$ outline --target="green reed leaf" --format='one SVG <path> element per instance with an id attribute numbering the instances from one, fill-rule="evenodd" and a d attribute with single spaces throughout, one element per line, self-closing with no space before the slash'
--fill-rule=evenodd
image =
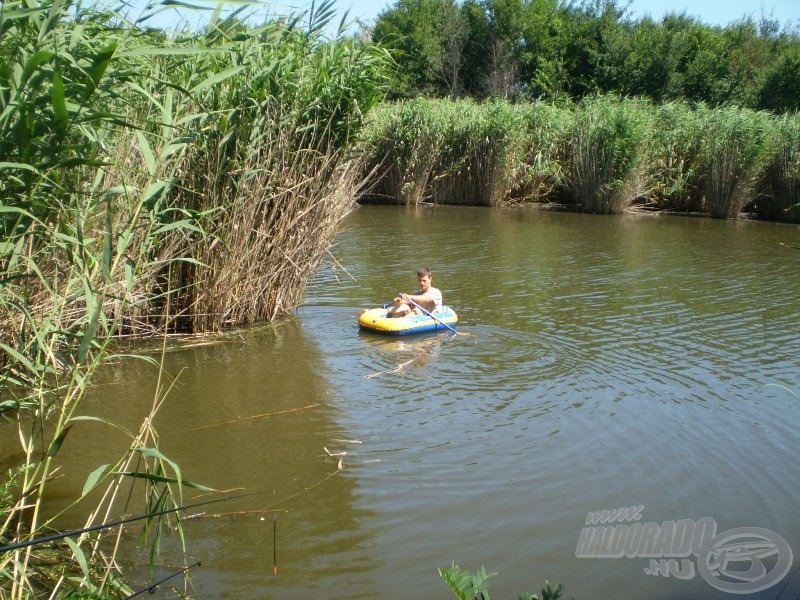
<path id="1" fill-rule="evenodd" d="M 199 233 L 203 233 L 202 229 L 194 224 L 188 219 L 184 219 L 176 222 L 166 224 L 154 230 L 153 234 L 156 235 L 179 229 L 185 229 Z"/>
<path id="2" fill-rule="evenodd" d="M 34 373 L 38 370 L 33 361 L 32 361 L 21 353 L 7 344 L 0 342 L 0 349 L 6 353 L 18 363 L 23 366 L 30 372 Z"/>
<path id="3" fill-rule="evenodd" d="M 39 50 L 27 59 L 23 68 L 19 75 L 19 78 L 17 82 L 18 87 L 23 87 L 29 80 L 33 72 L 37 70 L 41 65 L 51 60 L 55 56 L 55 52 L 44 50 Z"/>
<path id="4" fill-rule="evenodd" d="M 81 337 L 81 339 L 76 356 L 78 364 L 82 364 L 85 360 L 89 352 L 90 348 L 94 345 L 96 332 L 98 327 L 102 310 L 102 304 L 96 300 L 91 293 L 86 294 L 87 301 L 87 305 L 92 304 L 95 306 L 91 312 L 89 322 Z"/>
<path id="5" fill-rule="evenodd" d="M 204 90 L 212 87 L 228 79 L 232 78 L 246 69 L 246 66 L 242 65 L 228 69 L 207 78 L 192 88 L 190 90 L 190 94 L 194 95 Z"/>
<path id="6" fill-rule="evenodd" d="M 51 97 L 56 131 L 59 136 L 63 136 L 66 132 L 67 126 L 68 115 L 65 97 L 63 78 L 60 72 L 56 71 L 53 75 Z"/>
<path id="7" fill-rule="evenodd" d="M 48 448 L 47 454 L 49 457 L 53 457 L 57 454 L 72 426 L 68 425 L 53 439 Z"/>
<path id="8" fill-rule="evenodd" d="M 111 201 L 106 201 L 105 223 L 105 227 L 103 235 L 103 249 L 102 262 L 103 278 L 106 283 L 110 283 L 111 279 L 112 244 L 113 222 L 113 215 Z"/>
<path id="9" fill-rule="evenodd" d="M 5 169 L 18 169 L 28 171 L 34 173 L 39 173 L 35 166 L 28 164 L 24 163 L 10 162 L 0 162 L 0 170 Z"/>
<path id="10" fill-rule="evenodd" d="M 138 142 L 139 148 L 145 161 L 145 165 L 147 169 L 147 173 L 151 176 L 155 176 L 156 172 L 156 162 L 154 154 L 150 145 L 142 131 L 137 130 L 135 134 Z"/>
<path id="11" fill-rule="evenodd" d="M 93 58 L 92 65 L 88 72 L 92 86 L 86 86 L 83 101 L 86 101 L 91 94 L 99 84 L 109 65 L 117 49 L 117 43 L 111 43 L 97 53 Z"/>
<path id="12" fill-rule="evenodd" d="M 81 549 L 75 541 L 68 537 L 64 538 L 67 544 L 70 548 L 72 552 L 82 571 L 85 578 L 89 578 L 89 569 L 88 562 L 85 555 Z"/>
<path id="13" fill-rule="evenodd" d="M 84 496 L 92 490 L 102 478 L 105 473 L 110 466 L 109 464 L 103 464 L 92 471 L 86 481 L 81 492 L 81 496 Z"/>

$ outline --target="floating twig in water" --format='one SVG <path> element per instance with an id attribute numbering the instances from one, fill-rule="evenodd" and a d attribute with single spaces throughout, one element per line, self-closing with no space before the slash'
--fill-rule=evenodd
<path id="1" fill-rule="evenodd" d="M 392 369 L 385 371 L 369 374 L 364 376 L 363 378 L 367 379 L 376 377 L 385 374 L 397 372 L 402 371 L 405 366 L 406 366 L 415 360 L 415 357 L 405 362 Z"/>
<path id="2" fill-rule="evenodd" d="M 343 457 L 347 455 L 347 451 L 332 453 L 326 447 L 322 447 L 326 453 L 328 457 L 334 458 L 339 457 L 337 466 L 337 470 L 343 470 Z"/>
<path id="3" fill-rule="evenodd" d="M 246 516 L 267 513 L 275 513 L 282 512 L 287 513 L 289 509 L 276 508 L 278 509 L 260 509 L 215 513 L 202 512 L 196 513 L 183 517 L 183 521 L 199 519 L 208 517 L 209 518 L 219 518 L 233 516 Z"/>
<path id="4" fill-rule="evenodd" d="M 323 447 L 326 453 L 329 457 L 338 457 L 347 455 L 347 451 L 340 452 L 336 453 L 332 453 L 325 447 Z"/>
<path id="5" fill-rule="evenodd" d="M 245 417 L 223 422 L 206 425 L 190 429 L 189 431 L 195 431 L 212 427 L 236 423 L 249 420 L 268 417 L 276 415 L 290 413 L 313 408 L 320 406 L 322 405 L 318 403 L 293 409 L 289 409 Z"/>
<path id="6" fill-rule="evenodd" d="M 335 264 L 337 266 L 341 269 L 356 283 L 357 279 L 347 271 L 347 270 L 335 257 L 330 251 L 331 250 L 326 250 L 327 254 L 328 254 Z M 334 270 L 334 274 L 338 282 L 338 278 Z"/>

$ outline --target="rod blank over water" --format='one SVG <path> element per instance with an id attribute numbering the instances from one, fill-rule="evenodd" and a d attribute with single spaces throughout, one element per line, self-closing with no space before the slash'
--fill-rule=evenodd
<path id="1" fill-rule="evenodd" d="M 138 596 L 146 592 L 153 594 L 155 593 L 155 589 L 161 584 L 179 575 L 186 573 L 190 569 L 197 566 L 201 566 L 201 562 L 199 561 L 167 576 L 145 588 L 142 589 L 128 596 L 126 596 L 124 600 L 129 600 Z"/>
<path id="2" fill-rule="evenodd" d="M 210 500 L 190 505 L 168 509 L 154 513 L 126 518 L 108 522 L 76 530 L 72 530 L 4 546 L 0 546 L 0 552 L 6 552 L 70 537 L 117 526 L 145 519 L 216 503 L 256 495 L 261 492 L 254 492 L 225 498 Z"/>

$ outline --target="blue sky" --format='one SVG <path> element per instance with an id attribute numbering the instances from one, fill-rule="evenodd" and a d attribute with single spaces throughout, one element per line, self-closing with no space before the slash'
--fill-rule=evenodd
<path id="1" fill-rule="evenodd" d="M 631 0 L 629 10 L 634 18 L 640 18 L 646 15 L 659 19 L 668 12 L 684 12 L 707 24 L 724 26 L 745 16 L 752 16 L 758 20 L 762 14 L 778 20 L 782 24 L 787 24 L 800 29 L 800 1 L 794 0 Z M 340 14 L 349 9 L 349 20 L 358 19 L 370 22 L 384 9 L 395 4 L 394 0 L 335 0 Z M 298 12 L 306 10 L 311 6 L 311 2 L 265 2 L 262 13 L 273 15 L 277 13 Z M 158 26 L 169 26 L 175 22 L 175 12 L 171 10 L 155 18 L 151 23 Z M 138 16 L 148 0 L 126 0 L 131 7 L 131 15 Z M 205 0 L 187 0 L 190 3 L 213 7 L 216 2 Z M 617 5 L 624 5 L 626 0 L 620 0 Z"/>
<path id="2" fill-rule="evenodd" d="M 800 25 L 800 1 L 794 0 L 714 0 L 631 0 L 630 9 L 636 19 L 648 14 L 657 19 L 669 12 L 685 12 L 689 15 L 697 17 L 703 22 L 713 25 L 726 25 L 747 15 L 751 15 L 758 19 L 762 12 L 762 6 L 767 17 L 771 15 L 783 24 L 790 20 L 794 25 Z M 370 0 L 339 0 L 338 5 L 344 9 L 350 7 L 350 15 L 366 18 L 374 18 L 383 9 L 394 4 L 394 1 Z M 624 6 L 626 0 L 620 0 L 617 5 Z M 311 5 L 305 2 L 305 6 Z"/>

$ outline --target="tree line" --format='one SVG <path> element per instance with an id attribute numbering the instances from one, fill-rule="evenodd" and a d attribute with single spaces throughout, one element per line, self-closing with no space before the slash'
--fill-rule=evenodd
<path id="1" fill-rule="evenodd" d="M 513 100 L 575 100 L 601 93 L 646 97 L 658 103 L 677 100 L 707 103 L 712 106 L 731 105 L 780 113 L 800 109 L 800 26 L 781 23 L 767 15 L 747 16 L 724 27 L 707 25 L 684 13 L 669 13 L 660 20 L 632 17 L 627 7 L 616 0 L 462 0 L 398 0 L 361 33 L 390 51 L 396 63 L 391 95 L 394 100 L 420 96 L 482 99 L 492 97 Z"/>

